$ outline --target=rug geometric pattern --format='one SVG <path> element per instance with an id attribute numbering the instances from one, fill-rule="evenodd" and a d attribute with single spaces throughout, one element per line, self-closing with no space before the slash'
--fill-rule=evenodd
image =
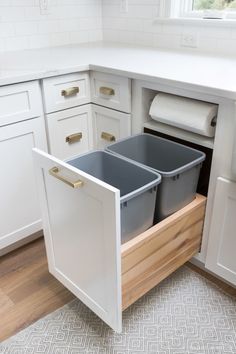
<path id="1" fill-rule="evenodd" d="M 106 354 L 141 354 L 229 354 L 236 353 L 236 299 L 226 294 L 215 285 L 198 274 L 186 267 L 182 267 L 129 308 L 123 314 L 123 334 L 116 334 L 85 306 L 79 300 L 75 300 L 38 321 L 18 334 L 12 337 L 0 345 L 0 354 L 75 354 L 86 353 L 93 354 L 97 353 Z"/>

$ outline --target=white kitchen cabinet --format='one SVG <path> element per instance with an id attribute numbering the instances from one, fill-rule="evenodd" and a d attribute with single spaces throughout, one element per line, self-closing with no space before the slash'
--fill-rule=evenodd
<path id="1" fill-rule="evenodd" d="M 109 144 L 123 138 L 127 137 L 131 135 L 131 118 L 130 114 L 118 112 L 107 108 L 95 105 L 92 105 L 93 126 L 94 138 L 94 148 L 101 149 L 105 148 Z"/>
<path id="2" fill-rule="evenodd" d="M 44 95 L 45 109 L 46 113 L 49 113 L 70 108 L 84 104 L 90 103 L 90 85 L 89 74 L 86 72 L 82 73 L 76 73 L 48 78 L 43 80 L 43 91 Z"/>
<path id="3" fill-rule="evenodd" d="M 50 152 L 55 156 L 62 159 L 67 159 L 79 154 L 84 153 L 92 149 L 93 145 L 93 133 L 92 126 L 91 105 L 84 105 L 82 106 L 61 111 L 50 114 L 48 114 L 46 118 L 47 122 L 49 142 L 50 148 Z"/>
<path id="4" fill-rule="evenodd" d="M 0 213 L 1 217 L 0 228 L 0 250 L 42 229 L 41 218 L 35 178 L 35 173 L 33 163 L 32 148 L 37 147 L 46 151 L 46 138 L 43 120 L 44 118 L 40 117 L 5 126 L 0 128 L 0 159 L 1 163 L 0 184 Z"/>
<path id="5" fill-rule="evenodd" d="M 60 160 L 35 148 L 34 153 L 43 216 L 44 230 L 49 267 L 50 272 L 114 330 L 120 332 L 122 328 L 122 310 L 124 310 L 193 256 L 200 248 L 205 211 L 206 198 L 198 195 L 193 202 L 143 233 L 121 245 L 120 226 L 120 191 L 92 176 Z"/>
<path id="6" fill-rule="evenodd" d="M 90 74 L 91 88 L 91 92 L 92 102 L 96 104 L 120 111 L 128 113 L 132 112 L 131 111 L 131 80 L 125 77 L 93 71 Z"/>
<path id="7" fill-rule="evenodd" d="M 42 115 L 42 106 L 40 89 L 38 81 L 29 82 L 11 85 L 4 86 L 0 87 L 0 126 L 6 125 Z"/>
<path id="8" fill-rule="evenodd" d="M 236 183 L 223 178 L 218 178 L 214 203 L 209 239 L 206 262 L 206 267 L 211 271 L 235 285 L 236 285 L 236 260 L 235 256 L 236 244 Z"/>

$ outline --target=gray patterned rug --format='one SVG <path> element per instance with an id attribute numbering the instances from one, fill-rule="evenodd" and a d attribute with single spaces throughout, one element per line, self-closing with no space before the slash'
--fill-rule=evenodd
<path id="1" fill-rule="evenodd" d="M 44 353 L 51 354 L 104 353 L 123 354 L 130 353 L 137 354 L 141 353 L 178 354 L 223 354 L 236 353 L 236 299 L 227 295 L 210 282 L 185 266 L 180 269 L 128 309 L 123 313 L 123 334 L 116 334 L 95 315 L 79 301 L 75 300 L 37 322 L 13 337 L 2 343 L 0 347 L 0 353 L 9 354 L 26 354 Z"/>

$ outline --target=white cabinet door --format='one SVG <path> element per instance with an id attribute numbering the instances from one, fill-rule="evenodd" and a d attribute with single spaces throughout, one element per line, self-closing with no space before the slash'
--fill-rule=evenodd
<path id="1" fill-rule="evenodd" d="M 116 331 L 121 331 L 122 321 L 121 298 L 121 264 L 120 215 L 120 191 L 89 175 L 53 157 L 35 149 L 34 154 L 37 168 L 42 206 L 45 238 L 50 272 L 103 320 Z"/>
<path id="2" fill-rule="evenodd" d="M 212 218 L 206 262 L 206 267 L 213 272 L 228 281 L 236 285 L 236 259 L 235 255 L 236 249 L 236 183 L 230 181 L 223 178 L 218 178 Z"/>
<path id="3" fill-rule="evenodd" d="M 95 105 L 92 105 L 94 134 L 94 147 L 98 149 L 102 149 L 113 142 L 122 138 L 127 137 L 131 135 L 131 118 L 130 114 L 123 113 L 119 112 L 106 108 Z"/>
<path id="4" fill-rule="evenodd" d="M 32 152 L 32 148 L 37 147 L 46 150 L 46 137 L 43 120 L 42 118 L 37 118 L 17 123 L 0 128 L 0 159 L 1 163 L 0 184 L 0 213 L 1 217 L 0 228 L 0 250 L 38 231 L 42 228 L 41 221 L 41 217 L 36 186 Z"/>
<path id="5" fill-rule="evenodd" d="M 87 105 L 78 107 L 54 113 L 47 115 L 47 121 L 50 151 L 53 155 L 61 159 L 67 159 L 82 153 L 84 153 L 92 149 L 93 145 L 92 116 L 91 118 L 91 105 Z"/>

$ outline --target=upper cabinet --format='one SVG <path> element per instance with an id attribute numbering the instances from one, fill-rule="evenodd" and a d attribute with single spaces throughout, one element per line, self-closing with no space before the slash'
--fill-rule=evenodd
<path id="1" fill-rule="evenodd" d="M 212 217 L 209 240 L 206 263 L 207 268 L 224 279 L 236 285 L 236 262 L 235 258 L 236 242 L 236 183 L 222 178 L 218 178 Z"/>
<path id="2" fill-rule="evenodd" d="M 82 73 L 71 74 L 48 78 L 43 80 L 43 88 L 45 107 L 46 113 L 49 113 L 70 108 L 89 103 L 90 101 L 90 86 L 89 75 L 86 71 Z"/>

